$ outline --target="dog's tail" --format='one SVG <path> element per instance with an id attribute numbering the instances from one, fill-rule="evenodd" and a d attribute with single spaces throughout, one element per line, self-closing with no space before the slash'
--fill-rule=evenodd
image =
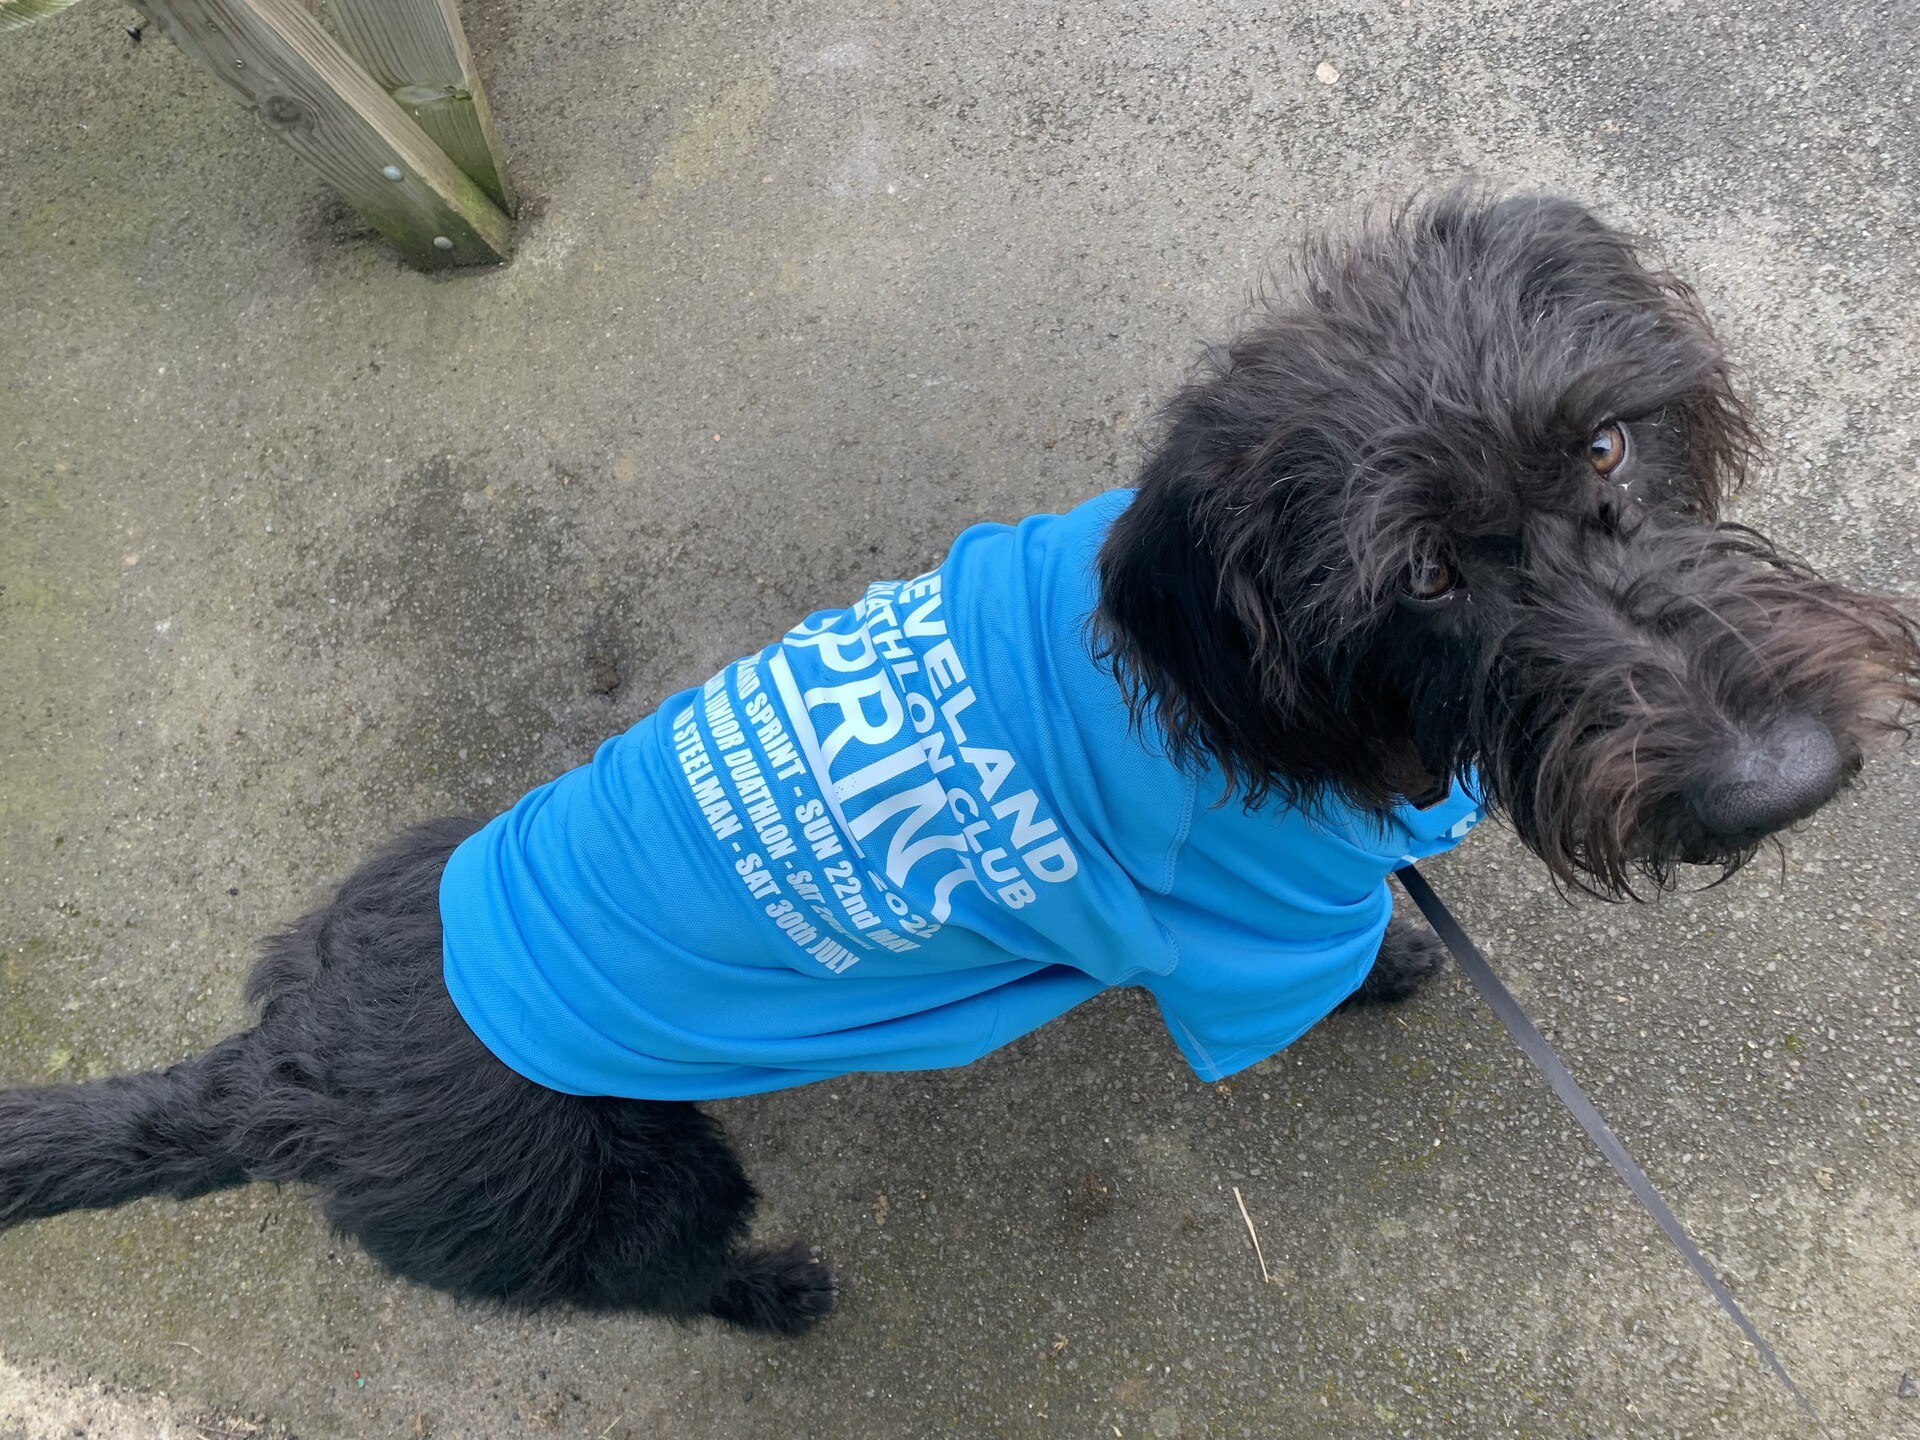
<path id="1" fill-rule="evenodd" d="M 248 1181 L 247 1167 L 236 1150 L 240 1098 L 252 1032 L 244 1032 L 165 1070 L 78 1083 L 0 1090 L 0 1228 L 77 1209 L 111 1207 L 146 1195 L 167 1194 L 183 1200 Z"/>

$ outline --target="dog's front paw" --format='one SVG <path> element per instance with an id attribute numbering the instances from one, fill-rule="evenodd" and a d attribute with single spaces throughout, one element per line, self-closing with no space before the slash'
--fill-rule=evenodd
<path id="1" fill-rule="evenodd" d="M 1440 970 L 1446 954 L 1444 946 L 1435 933 L 1424 924 L 1404 922 L 1396 919 L 1389 924 L 1373 966 L 1359 988 L 1342 1004 L 1342 1008 L 1401 1003 L 1410 998 Z"/>
<path id="2" fill-rule="evenodd" d="M 838 1291 L 830 1269 L 819 1257 L 818 1252 L 796 1241 L 780 1247 L 750 1247 L 739 1252 L 710 1309 L 715 1316 L 746 1328 L 788 1335 L 801 1334 L 833 1310 Z"/>

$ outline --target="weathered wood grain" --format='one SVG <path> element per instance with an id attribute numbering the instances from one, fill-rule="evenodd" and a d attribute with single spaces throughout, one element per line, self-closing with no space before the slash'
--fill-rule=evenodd
<path id="1" fill-rule="evenodd" d="M 347 49 L 460 168 L 485 189 L 496 205 L 511 214 L 516 206 L 487 101 L 462 30 L 454 0 L 329 0 L 328 11 Z"/>
<path id="2" fill-rule="evenodd" d="M 284 140 L 417 266 L 433 268 L 500 261 L 511 252 L 511 222 L 478 183 L 461 170 L 296 0 L 133 0 L 151 24 L 261 114 Z"/>

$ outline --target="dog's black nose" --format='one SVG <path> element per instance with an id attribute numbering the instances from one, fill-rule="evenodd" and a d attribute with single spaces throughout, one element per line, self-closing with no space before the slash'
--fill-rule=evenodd
<path id="1" fill-rule="evenodd" d="M 1758 736 L 1745 737 L 1730 750 L 1710 780 L 1696 791 L 1692 803 L 1695 814 L 1715 841 L 1733 845 L 1750 844 L 1812 813 L 1834 795 L 1846 777 L 1846 764 L 1840 747 L 1826 726 L 1810 716 L 1793 716 L 1776 722 Z"/>

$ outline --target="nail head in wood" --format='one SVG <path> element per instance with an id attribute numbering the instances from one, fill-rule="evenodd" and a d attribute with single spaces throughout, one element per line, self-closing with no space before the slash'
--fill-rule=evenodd
<path id="1" fill-rule="evenodd" d="M 329 0 L 328 8 L 343 44 L 362 62 L 373 77 L 465 174 L 477 182 L 497 207 L 510 215 L 516 205 L 484 92 L 459 23 L 456 0 Z"/>
<path id="2" fill-rule="evenodd" d="M 259 109 L 263 119 L 415 264 L 426 270 L 505 259 L 511 250 L 511 222 L 490 197 L 486 185 L 464 171 L 388 92 L 388 83 L 376 79 L 307 9 L 308 0 L 134 0 L 137 9 L 245 102 Z M 471 89 L 478 103 L 477 82 L 466 83 L 464 74 L 427 78 Z M 443 17 L 451 12 L 452 0 L 434 0 Z M 404 75 L 400 83 L 421 83 L 417 75 Z M 396 180 L 385 178 L 388 166 L 399 173 Z M 501 180 L 496 166 L 488 179 Z"/>

